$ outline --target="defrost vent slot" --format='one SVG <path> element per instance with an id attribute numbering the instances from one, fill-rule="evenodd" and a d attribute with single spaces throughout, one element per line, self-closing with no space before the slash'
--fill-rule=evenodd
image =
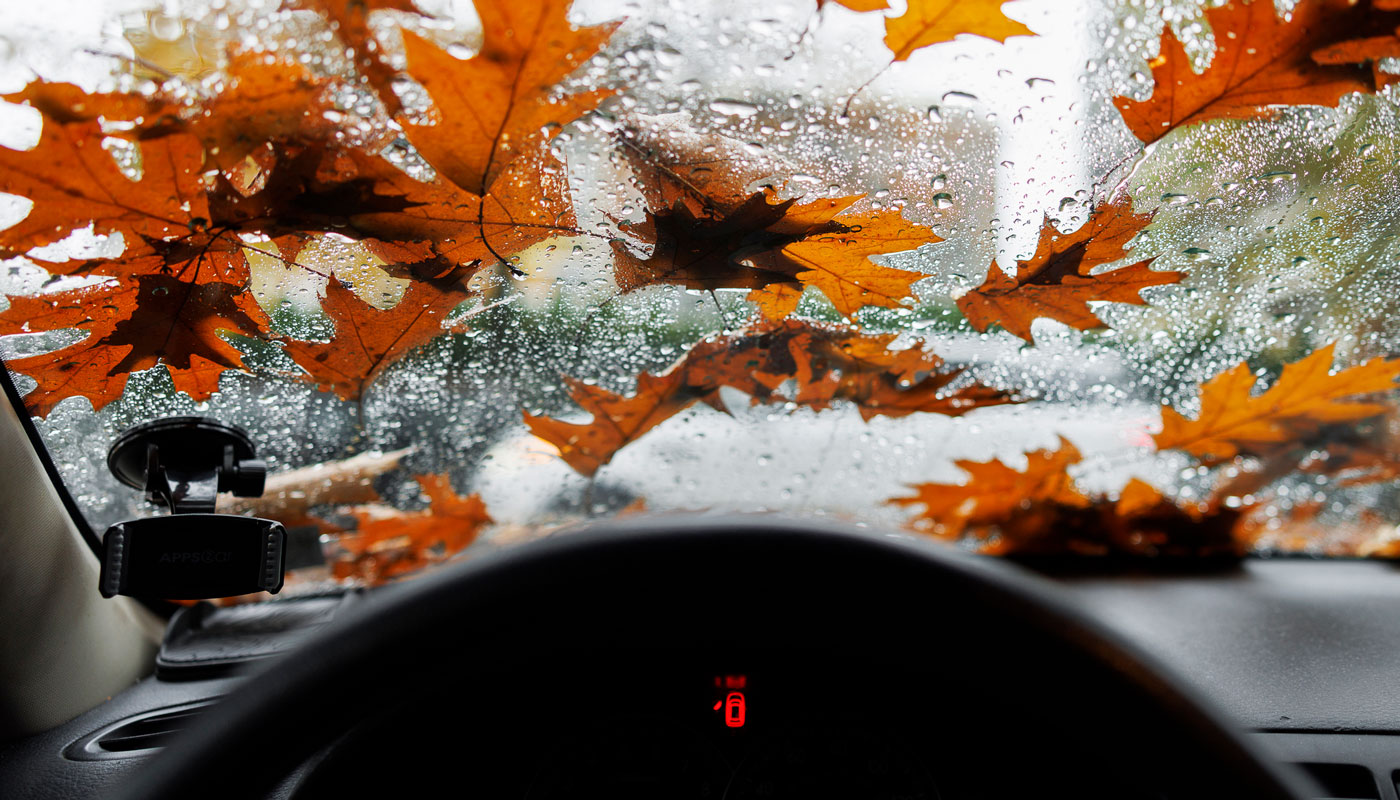
<path id="1" fill-rule="evenodd" d="M 176 736 L 194 723 L 213 701 L 202 701 L 178 706 L 168 707 L 128 717 L 104 727 L 71 744 L 64 755 L 73 760 L 105 760 L 138 757 L 151 754 L 170 744 Z"/>

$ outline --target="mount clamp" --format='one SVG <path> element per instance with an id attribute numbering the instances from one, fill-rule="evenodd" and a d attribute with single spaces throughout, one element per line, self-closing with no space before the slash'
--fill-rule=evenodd
<path id="1" fill-rule="evenodd" d="M 166 599 L 202 599 L 233 596 L 261 591 L 275 593 L 282 588 L 286 545 L 286 531 L 279 522 L 251 517 L 214 513 L 220 491 L 243 497 L 261 496 L 265 486 L 267 463 L 257 458 L 251 438 L 240 428 L 205 417 L 179 416 L 158 419 L 129 428 L 111 446 L 107 459 L 109 469 L 120 482 L 143 491 L 147 500 L 170 510 L 170 515 L 130 520 L 111 525 L 105 535 L 100 591 L 104 596 L 125 595 Z"/>

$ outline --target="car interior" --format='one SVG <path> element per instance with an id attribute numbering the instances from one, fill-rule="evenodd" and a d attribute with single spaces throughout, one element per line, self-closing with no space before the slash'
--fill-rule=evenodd
<path id="1" fill-rule="evenodd" d="M 0 707 L 0 799 L 401 797 L 989 800 L 1005 798 L 1400 800 L 1400 88 L 1400 3 L 1384 0 L 187 0 L 56 0 L 41 7 L 0 6 Z"/>

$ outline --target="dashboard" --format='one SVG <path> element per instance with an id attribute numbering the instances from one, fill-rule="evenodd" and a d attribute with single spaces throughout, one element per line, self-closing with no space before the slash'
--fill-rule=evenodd
<path id="1" fill-rule="evenodd" d="M 1085 798 L 1151 798 L 1106 764 L 1085 775 L 1085 765 L 1098 763 L 1095 753 L 1045 744 L 1056 733 L 1040 721 L 1026 720 L 1008 728 L 1016 709 L 1000 707 L 973 712 L 955 697 L 959 687 L 928 683 L 914 670 L 880 669 L 816 653 L 802 661 L 759 655 L 709 662 L 653 657 L 625 668 L 594 669 L 574 658 L 505 676 L 489 684 L 446 688 L 431 705 L 398 705 L 359 725 L 310 770 L 293 795 L 300 800 L 354 796 L 427 796 L 458 785 L 481 797 L 556 800 L 564 798 L 785 800 L 789 798 L 854 798 L 916 800 L 1037 796 L 1049 785 L 1079 785 Z"/>
<path id="2" fill-rule="evenodd" d="M 1170 785 L 1182 762 L 1179 731 L 1133 727 L 1142 708 L 1104 708 L 1114 688 L 1075 677 L 1092 665 L 1066 663 L 1046 644 L 1012 625 L 988 629 L 976 606 L 983 598 L 956 592 L 915 605 L 930 589 L 894 596 L 846 571 L 819 571 L 805 588 L 788 583 L 760 597 L 735 588 L 750 576 L 730 569 L 729 582 L 684 584 L 675 590 L 694 599 L 692 613 L 625 622 L 612 606 L 568 610 L 610 590 L 551 577 L 525 586 L 541 603 L 527 614 L 491 605 L 511 625 L 487 630 L 468 622 L 436 634 L 451 646 L 430 678 L 395 669 L 336 677 L 322 712 L 349 721 L 262 796 L 282 798 L 444 794 L 442 786 L 483 797 L 872 798 L 983 798 L 1055 796 L 1072 786 L 1076 797 L 1187 797 Z M 1389 564 L 1361 562 L 1252 561 L 1219 570 L 1048 573 L 1075 604 L 1208 696 L 1279 761 L 1302 764 L 1322 786 L 1311 796 L 1396 800 L 1394 770 L 1400 767 L 1400 660 L 1391 655 L 1400 639 L 1400 577 Z M 0 797 L 56 798 L 100 796 L 143 768 L 216 698 L 280 673 L 278 654 L 298 649 L 335 620 L 353 616 L 364 598 L 353 595 L 218 609 L 202 605 L 180 613 L 170 626 L 155 675 L 57 729 L 0 747 Z M 629 608 L 657 600 L 667 579 L 613 587 Z M 308 717 L 291 706 L 277 726 L 296 727 Z M 754 558 L 755 575 L 773 573 L 765 558 Z M 105 736 L 125 744 L 101 753 Z M 155 721 L 172 720 L 164 735 Z"/>

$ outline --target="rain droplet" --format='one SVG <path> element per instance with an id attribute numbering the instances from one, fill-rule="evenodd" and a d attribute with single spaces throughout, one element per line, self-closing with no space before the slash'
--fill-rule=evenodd
<path id="1" fill-rule="evenodd" d="M 720 99 L 711 102 L 708 107 L 711 111 L 728 116 L 750 117 L 759 111 L 759 107 L 750 103 L 729 99 Z"/>
<path id="2" fill-rule="evenodd" d="M 179 18 L 160 13 L 151 15 L 149 22 L 149 28 L 153 36 L 161 41 L 172 42 L 178 39 L 183 34 L 183 24 Z"/>

